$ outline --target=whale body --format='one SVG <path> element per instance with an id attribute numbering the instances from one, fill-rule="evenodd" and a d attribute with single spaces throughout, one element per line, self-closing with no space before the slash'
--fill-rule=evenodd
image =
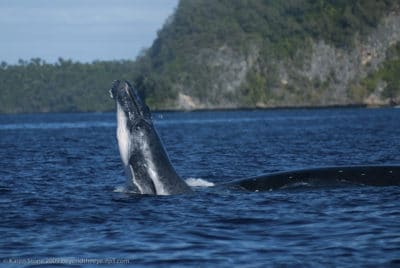
<path id="1" fill-rule="evenodd" d="M 188 193 L 192 192 L 191 188 L 180 178 L 171 163 L 152 121 L 151 114 L 148 107 L 128 81 L 123 82 L 115 80 L 110 91 L 111 98 L 115 99 L 117 123 L 117 138 L 120 155 L 123 163 L 129 187 L 134 191 L 141 194 L 166 195 Z M 251 191 L 265 191 L 299 185 L 323 186 L 332 185 L 364 185 L 381 186 L 400 185 L 400 165 L 387 165 L 383 166 L 344 166 L 315 168 L 274 173 L 244 179 L 224 184 L 226 187 Z"/>

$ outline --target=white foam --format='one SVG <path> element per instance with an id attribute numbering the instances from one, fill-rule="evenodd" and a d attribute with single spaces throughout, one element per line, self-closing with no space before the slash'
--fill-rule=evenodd
<path id="1" fill-rule="evenodd" d="M 142 194 L 136 190 L 135 190 L 130 187 L 126 185 L 122 185 L 120 186 L 116 186 L 114 190 L 112 191 L 116 193 L 133 194 Z"/>
<path id="2" fill-rule="evenodd" d="M 115 190 L 114 188 L 113 192 L 120 193 L 128 193 L 129 191 L 127 187 L 122 185 L 120 186 L 115 187 Z"/>
<path id="3" fill-rule="evenodd" d="M 185 180 L 187 184 L 191 187 L 212 187 L 216 185 L 213 183 L 200 178 L 189 178 Z"/>

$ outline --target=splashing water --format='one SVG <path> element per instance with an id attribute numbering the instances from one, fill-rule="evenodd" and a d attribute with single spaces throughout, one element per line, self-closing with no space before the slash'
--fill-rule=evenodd
<path id="1" fill-rule="evenodd" d="M 191 187 L 211 187 L 215 186 L 215 184 L 206 180 L 199 178 L 189 178 L 185 180 L 187 184 Z"/>

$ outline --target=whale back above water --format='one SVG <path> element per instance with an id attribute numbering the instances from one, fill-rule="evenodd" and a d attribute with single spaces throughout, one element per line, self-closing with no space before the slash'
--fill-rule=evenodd
<path id="1" fill-rule="evenodd" d="M 382 165 L 372 166 L 345 166 L 327 167 L 297 170 L 273 173 L 236 181 L 227 184 L 228 186 L 239 189 L 251 191 L 255 192 L 260 191 L 267 191 L 277 189 L 283 189 L 293 187 L 325 187 L 329 186 L 358 185 L 383 186 L 400 186 L 400 165 Z"/>
<path id="2" fill-rule="evenodd" d="M 172 165 L 152 121 L 150 110 L 128 81 L 122 82 L 115 80 L 109 93 L 116 103 L 117 119 L 117 138 L 120 155 L 123 163 L 129 186 L 133 191 L 141 194 L 162 195 L 189 193 L 191 189 L 179 176 Z M 233 189 L 238 189 L 256 192 L 302 186 L 320 187 L 349 185 L 400 186 L 400 165 L 370 166 L 344 166 L 315 168 L 272 173 L 240 180 L 224 184 L 226 186 Z"/>

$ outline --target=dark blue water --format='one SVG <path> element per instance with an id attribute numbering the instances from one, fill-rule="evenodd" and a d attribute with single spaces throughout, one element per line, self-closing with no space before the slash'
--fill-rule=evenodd
<path id="1" fill-rule="evenodd" d="M 59 114 L 55 115 L 34 115 L 0 116 L 0 266 L 28 266 L 47 262 L 68 265 L 91 267 L 96 261 L 105 263 L 120 262 L 143 266 L 239 266 L 262 267 L 273 265 L 331 266 L 400 265 L 400 188 L 363 186 L 292 189 L 253 193 L 230 190 L 222 187 L 196 187 L 194 195 L 166 196 L 135 196 L 118 191 L 125 182 L 116 142 L 114 114 Z M 372 164 L 400 164 L 400 109 L 338 109 L 304 110 L 291 110 L 181 113 L 154 114 L 155 123 L 176 168 L 183 178 L 203 179 L 216 184 L 271 172 L 320 166 Z"/>

